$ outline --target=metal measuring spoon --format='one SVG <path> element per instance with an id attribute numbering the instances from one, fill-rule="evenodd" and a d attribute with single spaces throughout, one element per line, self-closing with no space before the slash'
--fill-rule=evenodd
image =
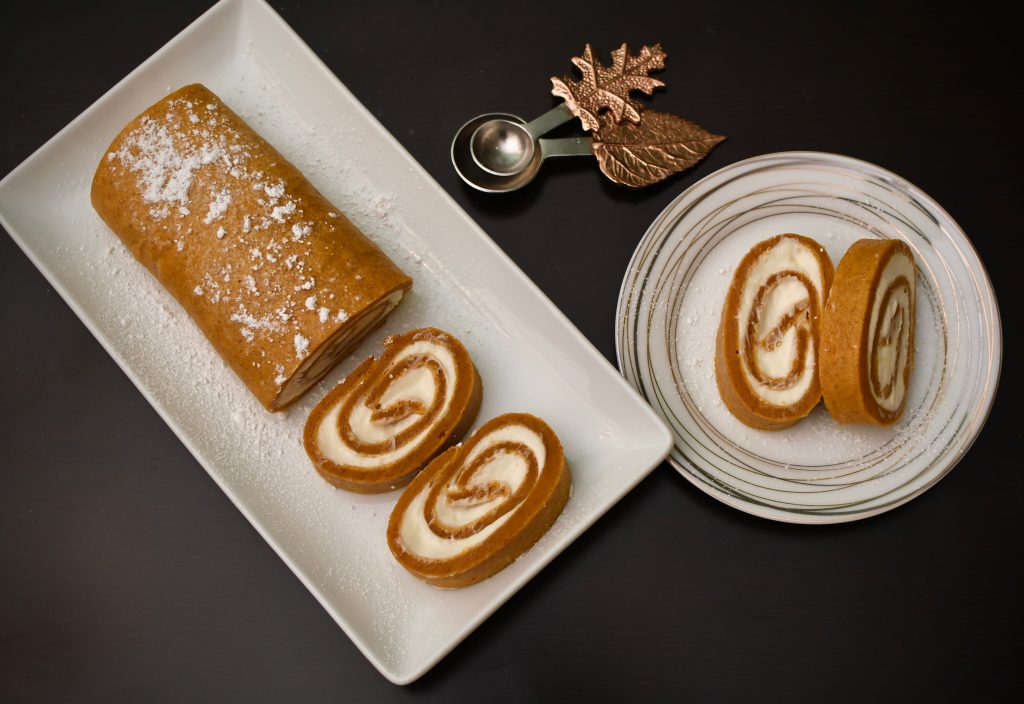
<path id="1" fill-rule="evenodd" d="M 466 123 L 458 131 L 452 143 L 451 156 L 454 167 L 464 181 L 472 187 L 485 192 L 508 192 L 522 187 L 534 179 L 545 158 L 556 156 L 593 155 L 591 139 L 574 137 L 557 139 L 529 138 L 525 141 L 519 135 L 508 137 L 513 143 L 507 151 L 490 160 L 485 154 L 475 154 L 473 148 L 474 136 L 480 141 L 490 141 L 494 138 L 488 134 L 501 128 L 508 134 L 521 131 L 529 135 L 526 121 L 514 115 L 498 113 L 479 115 Z M 572 116 L 560 106 L 528 124 L 531 130 L 542 129 L 546 131 L 568 120 Z M 518 143 L 523 146 L 524 152 L 517 153 L 511 147 Z M 529 157 L 521 155 L 528 151 Z M 483 133 L 479 131 L 487 125 Z"/>
<path id="2" fill-rule="evenodd" d="M 525 124 L 520 121 L 514 121 L 496 115 L 479 125 L 470 137 L 471 154 L 478 165 L 484 170 L 497 175 L 506 176 L 518 173 L 526 168 L 532 161 L 536 148 L 536 143 L 542 135 L 573 118 L 572 114 L 563 103 L 537 118 Z"/>

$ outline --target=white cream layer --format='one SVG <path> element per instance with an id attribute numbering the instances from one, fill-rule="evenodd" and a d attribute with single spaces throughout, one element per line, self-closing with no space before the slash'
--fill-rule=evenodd
<path id="1" fill-rule="evenodd" d="M 783 237 L 773 247 L 762 254 L 750 270 L 743 287 L 736 323 L 740 348 L 744 348 L 747 336 L 747 325 L 758 291 L 773 274 L 785 270 L 801 273 L 815 284 L 815 291 L 807 291 L 801 282 L 791 278 L 779 283 L 764 301 L 759 320 L 758 337 L 762 338 L 777 325 L 781 318 L 810 296 L 816 296 L 820 311 L 824 303 L 822 299 L 823 275 L 816 253 L 795 238 Z M 793 405 L 806 394 L 816 374 L 816 356 L 813 342 L 807 351 L 806 364 L 795 384 L 785 389 L 774 390 L 755 380 L 746 364 L 745 355 L 740 355 L 742 369 L 752 390 L 768 403 L 782 407 Z M 797 325 L 790 327 L 777 347 L 770 351 L 755 346 L 755 360 L 764 375 L 778 377 L 787 376 L 796 352 Z"/>
<path id="2" fill-rule="evenodd" d="M 518 510 L 518 505 L 477 533 L 462 539 L 442 537 L 433 532 L 427 524 L 424 511 L 430 488 L 428 484 L 414 497 L 402 518 L 399 534 L 404 547 L 409 553 L 425 559 L 444 559 L 453 557 L 483 542 Z M 499 453 L 477 472 L 469 486 L 484 485 L 495 480 L 507 485 L 511 495 L 519 488 L 526 477 L 527 464 L 520 456 L 507 453 Z M 467 465 L 482 452 L 497 443 L 508 441 L 521 443 L 529 448 L 537 459 L 538 469 L 543 469 L 546 453 L 542 436 L 523 425 L 509 425 L 496 430 L 480 441 L 463 461 Z M 438 504 L 434 508 L 435 515 L 448 526 L 457 527 L 469 524 L 496 507 L 503 497 L 475 506 L 454 506 L 449 502 L 447 488 L 438 494 Z"/>
<path id="3" fill-rule="evenodd" d="M 343 442 L 337 430 L 340 410 L 346 399 L 340 399 L 322 419 L 317 431 L 317 443 L 321 452 L 330 460 L 340 465 L 371 469 L 398 461 L 415 450 L 433 431 L 433 426 L 428 426 L 402 447 L 393 446 L 390 451 L 375 455 L 364 455 Z M 420 418 L 417 414 L 412 414 L 394 423 L 371 420 L 372 410 L 364 404 L 356 404 L 348 421 L 349 427 L 354 436 L 362 442 L 377 444 L 391 441 Z M 397 400 L 417 401 L 428 407 L 434 402 L 437 391 L 432 373 L 427 368 L 420 368 L 406 373 L 389 386 L 381 398 L 383 408 Z M 447 414 L 454 393 L 456 377 L 456 363 L 448 348 L 432 340 L 419 340 L 403 349 L 395 358 L 392 365 L 397 366 L 407 357 L 424 355 L 432 358 L 440 364 L 447 381 L 445 396 L 435 417 L 440 420 Z"/>
<path id="4" fill-rule="evenodd" d="M 902 254 L 896 254 L 890 258 L 880 277 L 869 320 L 868 337 L 868 365 L 872 364 L 870 355 L 878 355 L 878 377 L 883 383 L 890 378 L 900 360 L 907 360 L 915 289 L 915 268 L 913 260 Z M 890 412 L 897 410 L 901 404 L 906 393 L 906 384 L 901 368 L 897 373 L 890 393 L 885 399 L 876 395 L 873 385 L 869 384 L 872 395 L 880 406 Z M 876 348 L 875 330 L 880 318 L 884 323 L 881 336 L 890 336 L 889 326 L 898 307 L 902 307 L 903 323 L 897 344 Z M 903 290 L 895 291 L 891 297 L 885 310 L 881 310 L 884 293 L 895 280 L 903 275 L 909 282 L 909 293 Z"/>

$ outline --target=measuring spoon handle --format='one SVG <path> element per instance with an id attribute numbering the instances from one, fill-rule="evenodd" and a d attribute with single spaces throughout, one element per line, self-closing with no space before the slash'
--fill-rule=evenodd
<path id="1" fill-rule="evenodd" d="M 544 134 L 572 119 L 574 116 L 564 103 L 561 104 L 552 109 L 531 121 L 523 125 L 523 129 L 527 132 L 534 141 Z"/>
<path id="2" fill-rule="evenodd" d="M 539 139 L 538 141 L 543 159 L 560 156 L 593 155 L 592 139 L 583 137 L 567 137 L 556 139 Z"/>

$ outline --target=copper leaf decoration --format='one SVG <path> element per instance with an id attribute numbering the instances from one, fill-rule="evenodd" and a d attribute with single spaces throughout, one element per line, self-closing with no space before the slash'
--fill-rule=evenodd
<path id="1" fill-rule="evenodd" d="M 628 123 L 618 124 L 603 115 L 593 138 L 593 149 L 603 173 L 614 182 L 633 187 L 638 187 L 655 183 L 674 173 L 690 168 L 702 160 L 725 137 L 711 134 L 693 122 L 671 114 L 645 110 L 642 121 L 636 125 Z"/>
<path id="2" fill-rule="evenodd" d="M 630 55 L 626 43 L 612 53 L 613 62 L 611 67 L 605 68 L 596 56 L 592 47 L 588 42 L 581 57 L 573 57 L 572 62 L 583 72 L 582 80 L 575 80 L 569 76 L 552 77 L 552 93 L 564 99 L 568 107 L 582 122 L 584 129 L 594 131 L 600 128 L 599 113 L 606 108 L 616 124 L 626 121 L 639 124 L 641 104 L 630 97 L 630 91 L 637 90 L 651 96 L 654 89 L 665 85 L 662 81 L 648 77 L 648 72 L 664 68 L 664 62 L 667 56 L 658 43 L 651 47 L 643 46 L 639 55 Z"/>

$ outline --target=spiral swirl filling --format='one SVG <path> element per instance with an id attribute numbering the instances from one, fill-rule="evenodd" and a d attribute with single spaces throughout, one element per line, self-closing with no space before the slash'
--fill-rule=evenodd
<path id="1" fill-rule="evenodd" d="M 453 462 L 438 474 L 428 487 L 413 499 L 402 519 L 400 535 L 405 549 L 417 556 L 429 559 L 442 559 L 454 556 L 485 541 L 491 534 L 522 506 L 536 486 L 545 465 L 546 451 L 543 437 L 526 426 L 516 424 L 501 427 L 481 438 L 461 462 Z"/>
<path id="2" fill-rule="evenodd" d="M 880 277 L 878 287 L 874 293 L 868 330 L 867 360 L 868 384 L 871 395 L 882 411 L 889 414 L 897 414 L 902 406 L 906 392 L 908 371 L 912 352 L 910 348 L 913 323 L 912 317 L 914 309 L 913 262 L 904 255 L 896 255 L 889 260 Z"/>
<path id="3" fill-rule="evenodd" d="M 796 271 L 782 271 L 774 274 L 758 289 L 748 320 L 747 329 L 743 347 L 746 366 L 754 380 L 772 390 L 785 390 L 797 383 L 806 368 L 811 336 L 810 320 L 818 316 L 817 300 L 813 293 L 814 287 L 807 277 Z M 804 296 L 781 311 L 781 315 L 769 317 L 769 312 L 776 312 L 766 306 L 766 302 L 773 297 L 787 298 L 786 294 L 779 291 L 784 288 L 800 289 Z M 784 371 L 778 374 L 780 363 Z M 786 359 L 790 360 L 789 365 L 784 364 Z"/>
<path id="4" fill-rule="evenodd" d="M 784 407 L 798 402 L 810 388 L 816 372 L 815 326 L 822 304 L 821 283 L 823 274 L 817 256 L 796 239 L 783 237 L 754 263 L 743 282 L 743 291 L 735 324 L 739 326 L 740 360 L 746 382 L 752 393 L 769 404 Z"/>
<path id="5" fill-rule="evenodd" d="M 368 380 L 325 415 L 318 429 L 317 442 L 322 452 L 337 464 L 370 469 L 401 460 L 427 438 L 449 409 L 455 388 L 456 365 L 451 351 L 437 339 L 416 340 L 398 352 L 386 368 L 376 369 Z"/>

